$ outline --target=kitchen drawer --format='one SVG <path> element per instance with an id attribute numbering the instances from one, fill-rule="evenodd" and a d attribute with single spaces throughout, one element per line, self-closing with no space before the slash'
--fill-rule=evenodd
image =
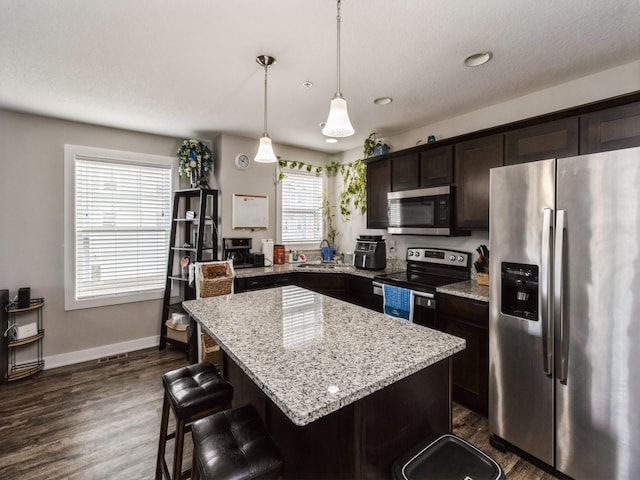
<path id="1" fill-rule="evenodd" d="M 287 285 L 291 285 L 295 283 L 295 274 L 279 274 L 277 275 L 269 275 L 235 279 L 235 293 L 240 293 L 247 291 L 271 288 Z"/>

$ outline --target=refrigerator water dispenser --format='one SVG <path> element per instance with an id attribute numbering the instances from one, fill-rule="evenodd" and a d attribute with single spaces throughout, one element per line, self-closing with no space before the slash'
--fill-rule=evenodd
<path id="1" fill-rule="evenodd" d="M 502 313 L 533 321 L 538 321 L 538 302 L 539 288 L 538 275 L 539 269 L 537 265 L 533 265 L 503 262 L 501 269 L 501 309 Z"/>

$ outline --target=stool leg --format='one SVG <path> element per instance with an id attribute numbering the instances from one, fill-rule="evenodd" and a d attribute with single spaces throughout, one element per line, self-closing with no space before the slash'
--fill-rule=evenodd
<path id="1" fill-rule="evenodd" d="M 196 459 L 197 453 L 194 445 L 193 454 L 191 472 L 191 480 L 200 480 L 200 474 L 199 469 L 197 463 L 197 457 Z"/>
<path id="2" fill-rule="evenodd" d="M 169 409 L 169 401 L 165 392 L 164 396 L 161 420 L 160 434 L 159 437 L 158 453 L 155 480 L 162 480 L 163 476 L 163 463 L 165 462 L 164 458 L 166 443 L 166 438 L 168 425 Z"/>
<path id="3" fill-rule="evenodd" d="M 182 462 L 184 441 L 185 427 L 185 421 L 177 419 L 176 421 L 175 444 L 174 465 L 172 479 L 175 480 L 179 480 L 182 475 L 181 468 L 182 470 Z"/>

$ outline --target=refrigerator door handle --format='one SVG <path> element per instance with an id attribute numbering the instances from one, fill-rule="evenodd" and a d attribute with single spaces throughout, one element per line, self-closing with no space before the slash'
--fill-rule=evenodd
<path id="1" fill-rule="evenodd" d="M 565 249 L 564 245 L 567 225 L 566 214 L 566 210 L 558 210 L 556 217 L 555 248 L 554 255 L 554 317 L 556 322 L 559 322 L 560 336 L 560 370 L 557 376 L 558 380 L 564 385 L 567 381 L 568 353 L 568 340 L 567 329 L 568 325 L 565 313 L 564 300 L 564 259 Z"/>
<path id="2" fill-rule="evenodd" d="M 540 308 L 542 328 L 542 337 L 543 371 L 547 376 L 551 376 L 552 372 L 553 332 L 550 323 L 552 316 L 549 292 L 551 269 L 551 252 L 553 237 L 553 225 L 552 220 L 553 214 L 553 210 L 549 208 L 545 208 L 543 214 L 541 253 L 540 292 Z"/>

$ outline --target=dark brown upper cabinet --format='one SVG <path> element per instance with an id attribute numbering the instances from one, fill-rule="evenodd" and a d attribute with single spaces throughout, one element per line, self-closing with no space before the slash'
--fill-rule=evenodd
<path id="1" fill-rule="evenodd" d="M 391 191 L 396 191 L 409 190 L 419 188 L 420 176 L 419 177 L 420 153 L 416 152 L 410 154 L 392 157 L 391 162 Z"/>
<path id="2" fill-rule="evenodd" d="M 620 106 L 598 111 L 584 115 L 580 117 L 580 155 L 632 147 L 640 146 L 640 101 Z"/>
<path id="3" fill-rule="evenodd" d="M 382 229 L 387 228 L 388 224 L 387 201 L 387 192 L 389 192 L 391 187 L 391 174 L 390 161 L 388 158 L 383 160 L 367 163 L 367 189 L 366 193 L 367 199 L 367 228 L 376 229 Z"/>
<path id="4" fill-rule="evenodd" d="M 454 175 L 456 192 L 455 197 L 456 204 L 455 208 L 456 212 L 455 225 L 459 229 L 487 230 L 489 225 L 489 192 L 490 168 L 502 166 L 504 157 L 504 134 L 499 134 L 458 143 L 455 146 L 455 160 Z"/>
<path id="5" fill-rule="evenodd" d="M 560 158 L 578 155 L 579 135 L 579 117 L 570 117 L 512 131 L 506 133 L 505 142 L 505 165 L 511 165 L 553 158 Z"/>
<path id="6" fill-rule="evenodd" d="M 446 146 L 425 150 L 420 153 L 420 188 L 453 184 L 453 145 Z"/>
<path id="7" fill-rule="evenodd" d="M 392 191 L 399 191 L 443 185 L 447 185 L 453 183 L 453 146 L 449 145 L 437 148 L 431 148 L 420 152 L 416 152 L 391 158 L 391 185 Z"/>

